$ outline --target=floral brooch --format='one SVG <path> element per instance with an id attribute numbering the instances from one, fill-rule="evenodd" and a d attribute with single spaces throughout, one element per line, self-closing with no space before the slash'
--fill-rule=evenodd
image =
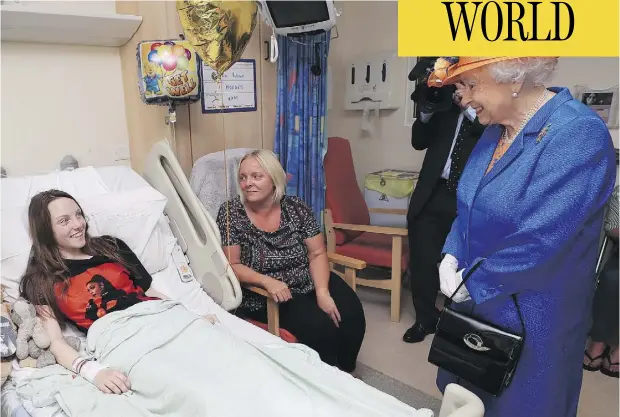
<path id="1" fill-rule="evenodd" d="M 551 124 L 547 124 L 539 133 L 536 139 L 536 143 L 540 143 L 542 140 L 546 135 L 548 131 L 551 126 Z"/>

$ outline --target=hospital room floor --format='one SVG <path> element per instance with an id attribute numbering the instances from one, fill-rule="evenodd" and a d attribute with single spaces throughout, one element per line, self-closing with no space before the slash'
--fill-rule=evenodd
<path id="1" fill-rule="evenodd" d="M 389 311 L 389 293 L 385 291 L 358 287 L 357 291 L 365 310 L 367 325 L 366 335 L 359 357 L 361 363 L 424 393 L 439 398 L 440 394 L 435 384 L 436 367 L 430 364 L 427 359 L 432 337 L 427 337 L 422 343 L 410 344 L 402 342 L 402 335 L 414 322 L 414 317 L 410 291 L 402 289 L 401 321 L 397 323 L 390 322 Z M 619 399 L 618 380 L 601 374 L 584 371 L 582 390 L 579 407 L 578 417 L 619 417 L 618 403 Z M 443 305 L 441 300 L 437 306 Z"/>

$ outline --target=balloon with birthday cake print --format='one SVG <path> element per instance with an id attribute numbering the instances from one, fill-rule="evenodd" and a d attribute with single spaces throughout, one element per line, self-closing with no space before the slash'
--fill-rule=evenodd
<path id="1" fill-rule="evenodd" d="M 188 41 L 180 40 L 156 40 L 140 42 L 137 47 L 139 92 L 144 103 L 148 104 L 165 105 L 187 102 L 194 102 L 200 100 L 201 75 L 199 69 L 199 65 L 193 46 Z"/>

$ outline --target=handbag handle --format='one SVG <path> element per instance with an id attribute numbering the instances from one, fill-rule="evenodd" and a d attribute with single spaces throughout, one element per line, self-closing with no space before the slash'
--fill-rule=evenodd
<path id="1" fill-rule="evenodd" d="M 453 300 L 453 298 L 461 288 L 467 281 L 475 271 L 476 271 L 483 261 L 482 259 L 472 266 L 472 267 L 468 272 L 461 282 L 457 287 L 453 294 L 449 297 L 448 301 L 451 303 Z"/>
<path id="2" fill-rule="evenodd" d="M 453 294 L 449 297 L 448 301 L 450 304 L 453 300 L 453 298 L 460 289 L 467 281 L 471 276 L 480 266 L 484 260 L 480 260 L 475 264 L 470 269 L 462 281 L 457 287 Z M 523 318 L 521 312 L 520 308 L 517 301 L 516 294 L 512 294 L 511 297 L 515 306 L 520 323 L 522 330 L 522 336 L 525 340 L 525 327 Z M 475 306 L 475 302 L 473 307 L 472 305 L 472 310 L 469 314 L 473 314 L 473 310 Z"/>

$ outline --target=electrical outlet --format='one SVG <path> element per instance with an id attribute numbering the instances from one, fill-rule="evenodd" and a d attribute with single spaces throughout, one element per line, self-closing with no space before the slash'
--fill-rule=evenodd
<path id="1" fill-rule="evenodd" d="M 123 160 L 129 160 L 130 158 L 130 154 L 129 147 L 127 146 L 117 146 L 115 150 L 116 161 Z"/>

